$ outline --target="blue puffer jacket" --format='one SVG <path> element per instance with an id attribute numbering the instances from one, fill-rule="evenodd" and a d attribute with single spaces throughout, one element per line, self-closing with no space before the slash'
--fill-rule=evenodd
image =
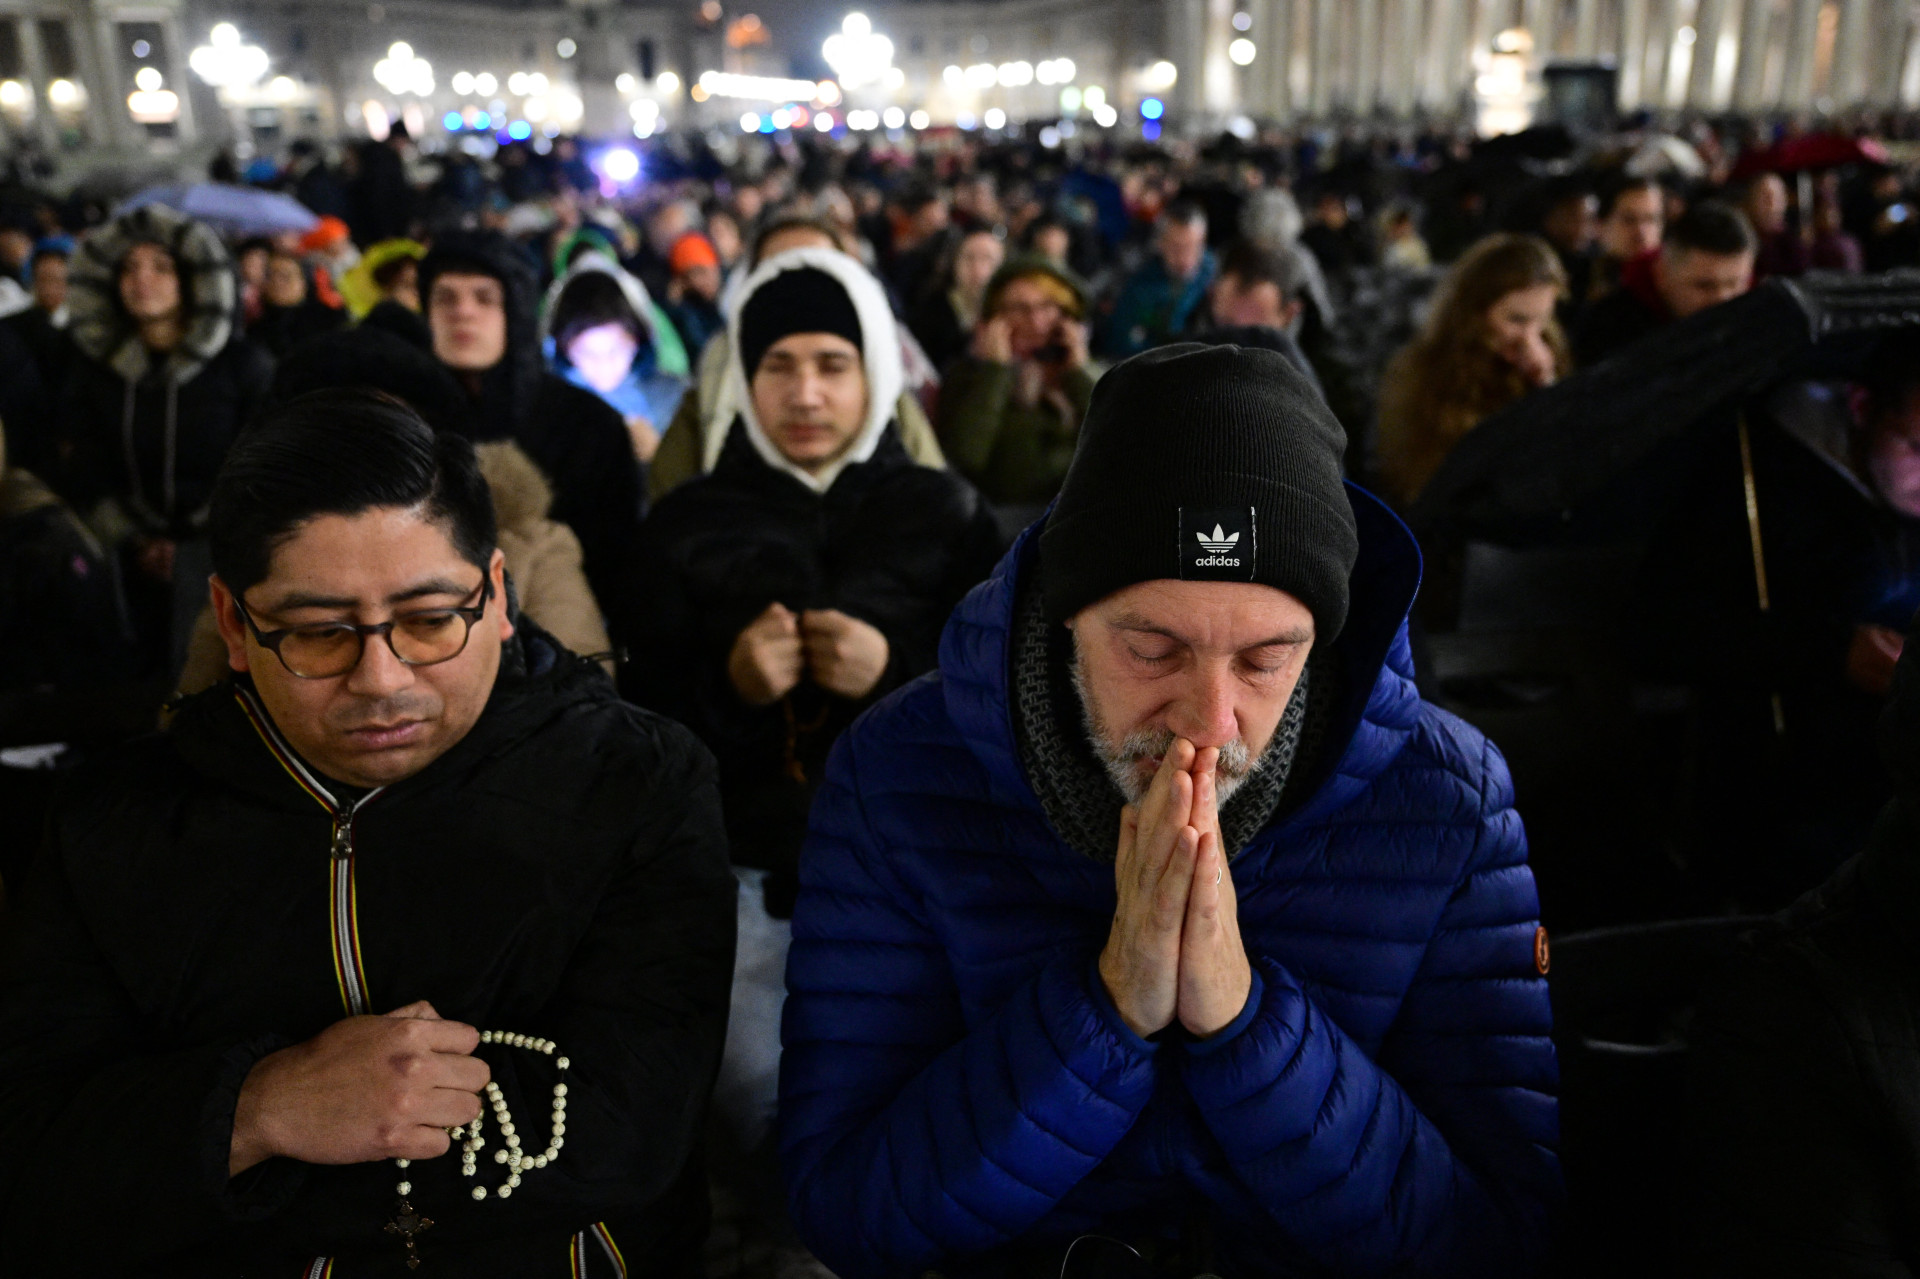
<path id="1" fill-rule="evenodd" d="M 1064 1243 L 1090 1229 L 1134 1239 L 1171 1237 L 1206 1220 L 1223 1274 L 1521 1276 L 1535 1270 L 1559 1187 L 1555 1064 L 1547 991 L 1535 963 L 1537 900 L 1504 760 L 1478 732 L 1418 698 L 1404 626 L 1421 568 L 1413 538 L 1374 498 L 1349 489 L 1362 537 L 1350 618 L 1336 648 L 1345 694 L 1309 800 L 1258 834 L 1233 862 L 1241 931 L 1255 967 L 1254 994 L 1240 1019 L 1209 1041 L 1143 1041 L 1120 1021 L 1094 970 L 1116 906 L 1112 867 L 1073 852 L 1052 830 L 1019 762 L 1009 708 L 1008 644 L 1016 581 L 1034 562 L 1031 530 L 957 609 L 944 634 L 939 669 L 878 704 L 839 741 L 812 816 L 789 960 L 780 1122 L 791 1207 L 804 1240 L 845 1279 L 991 1272 L 995 1249 Z"/>

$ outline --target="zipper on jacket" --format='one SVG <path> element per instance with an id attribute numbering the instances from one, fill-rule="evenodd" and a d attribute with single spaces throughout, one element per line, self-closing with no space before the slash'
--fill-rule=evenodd
<path id="1" fill-rule="evenodd" d="M 342 1001 L 349 1015 L 365 1015 L 371 1003 L 366 986 L 357 924 L 357 894 L 354 869 L 354 825 L 358 812 L 385 790 L 385 786 L 371 790 L 350 805 L 341 805 L 333 793 L 311 772 L 287 743 L 250 690 L 236 684 L 234 694 L 248 720 L 283 770 L 329 814 L 331 825 L 329 860 L 330 878 L 330 929 L 333 966 Z"/>
<path id="2" fill-rule="evenodd" d="M 331 848 L 332 890 L 331 928 L 336 977 L 347 1011 L 352 1015 L 365 1015 L 371 1002 L 366 986 L 358 932 L 353 832 L 355 819 L 360 808 L 381 792 L 374 790 L 346 808 L 334 808 Z"/>

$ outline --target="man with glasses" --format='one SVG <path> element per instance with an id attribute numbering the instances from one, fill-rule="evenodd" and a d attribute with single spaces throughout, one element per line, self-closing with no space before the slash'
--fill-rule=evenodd
<path id="1" fill-rule="evenodd" d="M 683 729 L 620 702 L 602 673 L 517 615 L 471 444 L 433 432 L 400 402 L 363 391 L 327 391 L 280 406 L 238 441 L 214 490 L 210 519 L 213 602 L 235 678 L 183 703 L 167 732 L 101 762 L 58 805 L 10 934 L 0 993 L 0 1140 L 31 1156 L 0 1171 L 0 1269 L 8 1273 L 404 1273 L 415 1264 L 458 1275 L 696 1274 L 706 1217 L 704 1181 L 690 1157 L 724 1032 L 733 938 L 733 900 L 711 758 Z"/>
<path id="2" fill-rule="evenodd" d="M 1087 289 L 1069 269 L 1041 256 L 1025 256 L 1005 263 L 987 285 L 981 316 L 967 353 L 947 366 L 935 424 L 948 459 L 994 503 L 1017 510 L 1022 525 L 1052 498 L 1065 474 L 1100 369 L 1088 356 Z"/>

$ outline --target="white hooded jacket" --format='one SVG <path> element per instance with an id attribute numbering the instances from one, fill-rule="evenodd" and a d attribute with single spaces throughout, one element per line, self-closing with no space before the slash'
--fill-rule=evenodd
<path id="1" fill-rule="evenodd" d="M 870 459 L 894 413 L 905 381 L 895 320 L 882 285 L 855 260 L 835 250 L 817 247 L 796 248 L 765 260 L 750 274 L 728 319 L 730 354 L 720 403 L 737 406 L 751 444 L 769 466 L 791 475 L 816 492 L 826 492 L 845 466 Z M 851 447 L 833 463 L 814 474 L 790 462 L 767 435 L 755 412 L 741 353 L 741 317 L 755 292 L 783 272 L 807 268 L 819 270 L 839 282 L 852 302 L 860 323 L 863 364 L 867 385 L 867 416 Z M 716 456 L 725 432 L 714 432 L 708 446 Z M 705 469 L 711 471 L 713 458 L 707 457 Z"/>

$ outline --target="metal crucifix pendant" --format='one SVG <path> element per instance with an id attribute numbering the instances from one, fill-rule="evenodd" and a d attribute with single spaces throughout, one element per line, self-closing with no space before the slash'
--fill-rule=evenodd
<path id="1" fill-rule="evenodd" d="M 416 1250 L 416 1237 L 434 1226 L 434 1221 L 413 1209 L 407 1198 L 402 1197 L 398 1202 L 391 1220 L 383 1227 L 386 1233 L 399 1237 L 403 1242 L 407 1252 L 407 1264 L 410 1269 L 417 1269 L 422 1264 Z"/>

